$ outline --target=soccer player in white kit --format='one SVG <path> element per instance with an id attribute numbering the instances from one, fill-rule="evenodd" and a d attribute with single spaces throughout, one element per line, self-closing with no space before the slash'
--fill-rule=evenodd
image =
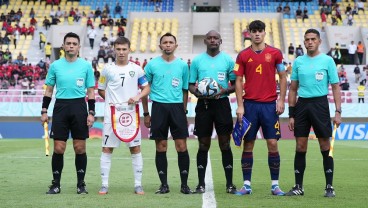
<path id="1" fill-rule="evenodd" d="M 116 57 L 116 62 L 105 65 L 98 82 L 98 92 L 101 97 L 105 99 L 104 123 L 102 145 L 102 152 L 100 162 L 102 185 L 99 194 L 108 194 L 108 182 L 111 165 L 111 158 L 114 148 L 120 146 L 121 140 L 114 134 L 112 126 L 110 104 L 124 104 L 135 105 L 141 98 L 146 100 L 150 90 L 150 86 L 146 79 L 145 74 L 141 67 L 133 63 L 128 61 L 128 58 L 130 50 L 130 41 L 124 37 L 118 37 L 114 43 L 114 49 Z M 125 144 L 130 148 L 132 163 L 134 173 L 135 193 L 140 195 L 144 194 L 143 188 L 141 182 L 142 177 L 143 161 L 140 148 L 141 140 L 141 134 L 140 129 L 137 135 L 131 142 Z M 139 88 L 141 89 L 141 93 L 139 93 Z"/>

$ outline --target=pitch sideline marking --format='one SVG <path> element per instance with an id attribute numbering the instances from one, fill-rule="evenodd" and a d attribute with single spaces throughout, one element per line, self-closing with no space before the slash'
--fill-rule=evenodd
<path id="1" fill-rule="evenodd" d="M 212 169 L 210 156 L 210 152 L 208 152 L 208 162 L 206 170 L 205 179 L 206 188 L 206 192 L 202 194 L 202 198 L 203 202 L 202 204 L 202 208 L 216 208 L 216 202 L 214 190 L 213 180 L 212 173 Z"/>

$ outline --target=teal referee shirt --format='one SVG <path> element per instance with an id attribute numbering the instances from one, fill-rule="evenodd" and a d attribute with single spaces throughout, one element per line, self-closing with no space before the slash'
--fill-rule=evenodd
<path id="1" fill-rule="evenodd" d="M 295 59 L 294 63 L 292 67 L 292 71 L 291 80 L 297 81 L 299 82 L 298 95 L 303 98 L 310 98 L 323 96 L 328 94 L 328 85 L 338 83 L 339 81 L 338 75 L 335 63 L 331 57 L 322 53 L 315 57 L 310 57 L 306 54 Z"/>
<path id="2" fill-rule="evenodd" d="M 86 88 L 95 87 L 95 81 L 94 74 L 91 63 L 88 62 L 81 58 L 79 58 L 73 62 L 69 62 L 64 58 L 62 58 L 53 62 L 50 67 L 46 79 L 45 84 L 49 86 L 56 86 L 56 99 L 67 99 L 84 98 L 86 95 Z"/>
<path id="3" fill-rule="evenodd" d="M 150 99 L 157 102 L 164 103 L 183 103 L 183 90 L 188 90 L 188 85 L 189 71 L 187 63 L 182 60 L 178 58 L 175 59 L 170 62 L 168 62 L 160 56 L 153 59 L 145 66 L 146 77 L 151 86 Z"/>

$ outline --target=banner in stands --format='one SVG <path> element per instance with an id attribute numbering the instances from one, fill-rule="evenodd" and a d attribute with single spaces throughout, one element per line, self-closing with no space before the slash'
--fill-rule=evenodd
<path id="1" fill-rule="evenodd" d="M 0 122 L 0 138 L 12 139 L 13 138 L 43 138 L 43 128 L 39 122 Z M 343 123 L 337 130 L 335 140 L 368 140 L 368 123 Z M 90 138 L 95 139 L 100 139 L 102 136 L 103 122 L 96 122 L 90 130 Z M 281 122 L 281 129 L 282 139 L 294 139 L 293 132 L 289 131 L 288 127 L 286 122 Z M 193 119 L 189 119 L 189 124 L 188 128 L 189 134 L 189 138 L 196 138 L 193 134 L 194 127 L 194 123 Z M 149 138 L 149 130 L 141 123 L 142 138 Z M 313 130 L 311 128 L 310 139 L 315 139 Z M 261 131 L 257 133 L 257 138 L 262 138 L 262 133 Z M 213 131 L 212 138 L 216 138 L 216 131 Z"/>

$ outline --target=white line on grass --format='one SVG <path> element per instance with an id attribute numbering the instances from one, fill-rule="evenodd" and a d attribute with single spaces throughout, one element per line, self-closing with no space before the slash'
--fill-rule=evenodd
<path id="1" fill-rule="evenodd" d="M 215 197 L 213 181 L 212 172 L 212 168 L 211 163 L 210 154 L 208 151 L 208 163 L 207 165 L 205 177 L 206 191 L 202 196 L 203 203 L 202 204 L 202 208 L 216 208 L 216 201 Z"/>

